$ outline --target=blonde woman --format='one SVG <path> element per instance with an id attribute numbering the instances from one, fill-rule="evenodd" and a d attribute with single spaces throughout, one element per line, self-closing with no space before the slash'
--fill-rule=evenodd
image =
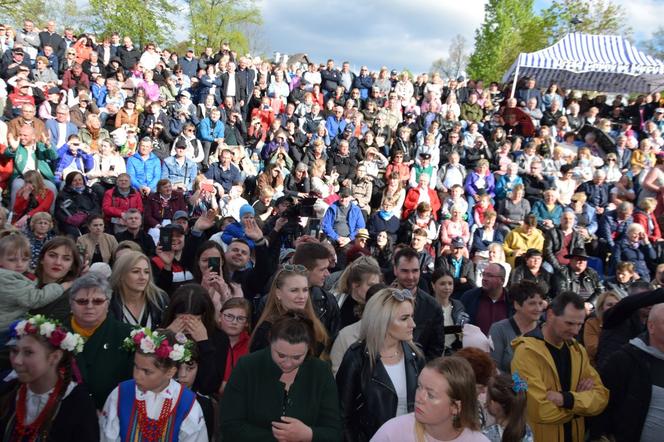
<path id="1" fill-rule="evenodd" d="M 610 291 L 601 293 L 596 301 L 595 316 L 589 317 L 584 326 L 583 342 L 586 349 L 592 365 L 595 365 L 599 340 L 602 328 L 603 314 L 609 309 L 617 304 L 620 300 L 620 296 L 614 292 Z"/>
<path id="2" fill-rule="evenodd" d="M 131 251 L 122 254 L 114 264 L 110 280 L 113 293 L 109 309 L 111 314 L 118 320 L 134 326 L 147 327 L 154 329 L 159 327 L 168 302 L 167 294 L 155 285 L 149 258 L 140 252 Z"/>
<path id="3" fill-rule="evenodd" d="M 347 350 L 336 377 L 344 425 L 346 440 L 369 440 L 383 423 L 394 417 L 404 415 L 414 410 L 414 401 L 418 375 L 425 363 L 424 358 L 418 347 L 413 344 L 413 332 L 415 325 L 413 318 L 414 306 L 414 297 L 411 291 L 402 289 L 386 288 L 375 294 L 367 303 L 360 326 L 360 340 Z M 393 386 L 386 390 L 383 385 Z"/>
<path id="4" fill-rule="evenodd" d="M 510 278 L 511 266 L 506 260 L 505 253 L 502 244 L 496 242 L 490 244 L 488 247 L 488 259 L 476 262 L 476 271 L 475 278 L 477 287 L 481 287 L 482 281 L 482 277 L 485 267 L 492 263 L 496 263 L 502 266 L 505 270 L 505 280 L 502 286 L 506 287 Z"/>

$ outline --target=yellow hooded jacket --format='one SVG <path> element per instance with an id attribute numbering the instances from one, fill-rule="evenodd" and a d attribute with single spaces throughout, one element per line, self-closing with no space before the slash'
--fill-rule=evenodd
<path id="1" fill-rule="evenodd" d="M 515 269 L 516 252 L 520 250 L 524 253 L 529 249 L 532 248 L 542 251 L 544 244 L 544 237 L 542 231 L 536 228 L 530 234 L 526 234 L 523 225 L 510 231 L 504 241 L 503 247 L 506 257 L 506 261 Z"/>
<path id="2" fill-rule="evenodd" d="M 590 360 L 584 347 L 576 341 L 564 343 L 569 347 L 570 353 L 572 378 L 571 383 L 574 400 L 573 409 L 568 409 L 557 406 L 546 398 L 547 391 L 561 392 L 562 388 L 555 363 L 540 332 L 536 332 L 513 339 L 514 356 L 511 365 L 512 373 L 518 372 L 520 377 L 526 380 L 528 385 L 527 398 L 527 420 L 533 431 L 535 442 L 564 442 L 564 425 L 571 421 L 573 442 L 583 442 L 585 433 L 584 416 L 594 416 L 600 414 L 608 404 L 609 392 L 604 386 L 598 373 L 590 364 Z M 581 392 L 574 391 L 581 379 L 593 378 L 594 386 L 592 390 Z"/>

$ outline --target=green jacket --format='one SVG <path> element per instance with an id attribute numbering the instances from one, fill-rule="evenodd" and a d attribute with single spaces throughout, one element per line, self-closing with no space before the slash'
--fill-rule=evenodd
<path id="1" fill-rule="evenodd" d="M 57 151 L 41 142 L 36 142 L 35 158 L 36 168 L 42 175 L 44 179 L 48 179 L 50 181 L 54 181 L 54 176 L 55 162 L 58 158 Z M 23 170 L 28 159 L 28 150 L 21 144 L 15 151 L 8 147 L 3 155 L 14 160 L 14 169 L 11 180 L 21 175 L 20 171 Z"/>
<path id="2" fill-rule="evenodd" d="M 30 280 L 19 273 L 4 269 L 0 269 L 0 316 L 0 333 L 5 332 L 11 323 L 18 319 L 22 319 L 27 315 L 30 308 L 35 308 L 42 307 L 61 297 L 63 293 L 63 288 L 58 284 L 48 284 L 41 288 L 36 288 L 35 282 Z"/>
<path id="3" fill-rule="evenodd" d="M 132 329 L 130 325 L 118 321 L 109 315 L 89 339 L 85 343 L 83 352 L 76 356 L 76 362 L 87 387 L 95 403 L 97 409 L 101 410 L 107 398 L 114 388 L 121 382 L 132 378 L 133 354 L 121 347 L 124 339 L 129 336 Z M 71 321 L 66 324 L 71 328 Z"/>
<path id="4" fill-rule="evenodd" d="M 282 415 L 297 418 L 313 430 L 313 442 L 334 441 L 342 441 L 342 428 L 336 384 L 328 364 L 316 358 L 308 357 L 299 368 L 297 375 L 288 392 L 288 399 L 284 402 L 285 394 L 283 385 L 279 380 L 282 372 L 273 361 L 268 347 L 241 358 L 232 373 L 222 397 L 219 413 L 221 424 L 221 437 L 223 441 L 245 442 L 254 441 L 259 442 L 274 441 L 271 422 L 278 421 Z"/>

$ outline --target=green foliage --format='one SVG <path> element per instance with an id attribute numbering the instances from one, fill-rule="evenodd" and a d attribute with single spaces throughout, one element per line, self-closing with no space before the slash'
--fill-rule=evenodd
<path id="1" fill-rule="evenodd" d="M 34 21 L 37 26 L 40 26 L 46 19 L 47 4 L 46 0 L 0 0 L 0 16 L 4 20 L 13 25 L 17 29 L 21 29 L 23 26 L 23 21 L 25 18 L 29 18 Z"/>
<path id="2" fill-rule="evenodd" d="M 130 36 L 136 45 L 140 47 L 150 41 L 165 45 L 172 41 L 171 31 L 175 26 L 171 18 L 178 11 L 177 7 L 167 0 L 144 0 L 140 1 L 110 0 L 90 0 L 90 11 L 95 11 L 95 14 L 90 14 L 91 26 L 97 33 L 106 34 L 113 32 L 118 32 L 122 35 Z"/>
<path id="3" fill-rule="evenodd" d="M 474 78 L 481 78 L 487 81 L 498 81 L 516 59 L 519 53 L 537 51 L 554 43 L 571 31 L 576 31 L 593 34 L 620 34 L 629 36 L 631 29 L 625 25 L 627 17 L 624 8 L 610 0 L 553 0 L 551 6 L 537 15 L 533 12 L 533 0 L 490 0 L 485 7 L 485 21 L 476 32 L 474 53 L 470 57 L 468 68 L 469 75 Z M 570 22 L 577 17 L 581 22 L 575 25 Z"/>
<path id="4" fill-rule="evenodd" d="M 554 0 L 549 8 L 541 12 L 541 16 L 544 22 L 544 28 L 549 44 L 553 44 L 570 32 L 576 31 L 591 34 L 615 34 L 628 36 L 632 30 L 626 25 L 627 15 L 622 6 L 614 4 L 611 0 Z M 579 19 L 581 23 L 575 24 L 571 23 L 573 19 Z"/>
<path id="5" fill-rule="evenodd" d="M 541 28 L 541 19 L 533 13 L 533 0 L 490 0 L 485 7 L 485 21 L 476 32 L 474 53 L 470 57 L 468 65 L 468 74 L 473 78 L 480 78 L 486 81 L 498 81 L 513 62 L 520 52 L 538 49 L 542 41 L 542 34 L 537 30 Z"/>
<path id="6" fill-rule="evenodd" d="M 218 48 L 223 41 L 229 41 L 232 48 L 240 53 L 244 53 L 248 51 L 250 45 L 245 32 L 246 27 L 251 24 L 258 25 L 262 23 L 260 12 L 252 0 L 188 0 L 191 27 L 190 34 L 191 41 L 197 52 L 207 47 Z"/>

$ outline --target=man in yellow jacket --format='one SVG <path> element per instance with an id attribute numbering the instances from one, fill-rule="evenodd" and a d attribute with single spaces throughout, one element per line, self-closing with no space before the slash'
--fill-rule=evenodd
<path id="1" fill-rule="evenodd" d="M 584 417 L 597 415 L 603 411 L 608 402 L 609 392 L 604 386 L 598 373 L 590 364 L 586 349 L 575 340 L 585 320 L 584 300 L 577 294 L 572 292 L 563 292 L 552 301 L 547 310 L 547 319 L 541 330 L 537 329 L 513 341 L 514 355 L 511 365 L 512 373 L 517 372 L 528 383 L 527 419 L 533 431 L 535 442 L 583 442 L 585 430 Z"/>

